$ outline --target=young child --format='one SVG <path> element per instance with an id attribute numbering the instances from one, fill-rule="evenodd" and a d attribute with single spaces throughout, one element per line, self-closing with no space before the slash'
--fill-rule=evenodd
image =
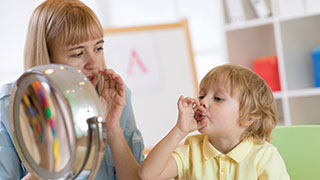
<path id="1" fill-rule="evenodd" d="M 277 125 L 277 116 L 272 92 L 264 80 L 252 71 L 240 66 L 227 64 L 213 68 L 201 81 L 200 86 L 199 99 L 180 97 L 177 104 L 179 112 L 178 121 L 171 131 L 153 148 L 139 169 L 139 176 L 143 179 L 167 179 L 171 178 L 182 179 L 190 179 L 203 180 L 207 179 L 250 180 L 264 179 L 275 180 L 283 180 L 290 179 L 286 170 L 284 162 L 276 148 L 269 143 L 271 131 Z M 189 133 L 198 130 L 201 134 L 188 137 L 182 146 L 177 147 L 180 141 Z"/>

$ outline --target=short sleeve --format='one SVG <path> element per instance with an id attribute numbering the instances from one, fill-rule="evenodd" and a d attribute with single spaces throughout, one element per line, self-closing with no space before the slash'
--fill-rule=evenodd
<path id="1" fill-rule="evenodd" d="M 258 179 L 261 180 L 290 180 L 289 176 L 287 172 L 285 164 L 280 154 L 276 148 L 277 147 L 272 146 L 270 147 L 268 147 L 268 148 L 264 154 L 263 159 L 260 164 L 259 166 Z"/>
<path id="2" fill-rule="evenodd" d="M 189 169 L 189 149 L 190 149 L 188 145 L 182 145 L 175 149 L 175 150 L 172 155 L 172 156 L 175 160 L 177 165 L 178 173 L 177 179 L 189 179 L 188 171 Z"/>

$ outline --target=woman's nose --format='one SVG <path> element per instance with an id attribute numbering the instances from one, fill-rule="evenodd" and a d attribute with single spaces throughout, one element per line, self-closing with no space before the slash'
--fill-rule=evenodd
<path id="1" fill-rule="evenodd" d="M 85 68 L 90 69 L 94 69 L 99 68 L 100 60 L 100 59 L 91 55 L 89 55 L 87 61 Z"/>

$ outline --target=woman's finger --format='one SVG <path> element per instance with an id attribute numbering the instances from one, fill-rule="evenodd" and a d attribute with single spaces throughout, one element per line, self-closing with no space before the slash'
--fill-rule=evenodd
<path id="1" fill-rule="evenodd" d="M 121 77 L 119 75 L 116 80 L 117 81 L 116 88 L 116 89 L 119 93 L 121 97 L 124 97 L 125 95 L 125 86 L 123 81 Z"/>
<path id="2" fill-rule="evenodd" d="M 116 87 L 116 80 L 114 79 L 116 79 L 118 75 L 111 69 L 108 69 L 107 72 L 108 76 L 109 74 L 110 80 L 110 88 L 115 89 Z"/>
<path id="3" fill-rule="evenodd" d="M 102 77 L 103 75 L 104 81 L 104 88 L 110 88 L 110 80 L 111 80 L 109 75 L 107 74 L 106 70 L 102 70 L 104 71 L 99 71 L 99 73 Z"/>
<path id="4" fill-rule="evenodd" d="M 104 69 L 103 71 L 99 71 L 100 74 L 104 76 L 104 80 L 105 86 L 103 87 L 115 89 L 116 88 L 116 84 L 115 80 L 119 75 L 115 73 L 112 69 Z"/>

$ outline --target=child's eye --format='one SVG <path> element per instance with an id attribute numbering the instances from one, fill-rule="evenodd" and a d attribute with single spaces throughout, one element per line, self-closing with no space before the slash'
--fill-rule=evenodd
<path id="1" fill-rule="evenodd" d="M 214 100 L 218 102 L 222 101 L 223 99 L 219 97 L 214 97 Z"/>
<path id="2" fill-rule="evenodd" d="M 82 52 L 75 54 L 71 55 L 71 57 L 78 58 L 80 58 L 83 54 L 83 52 Z"/>
<path id="3" fill-rule="evenodd" d="M 203 96 L 199 96 L 198 99 L 201 100 L 205 97 Z"/>

